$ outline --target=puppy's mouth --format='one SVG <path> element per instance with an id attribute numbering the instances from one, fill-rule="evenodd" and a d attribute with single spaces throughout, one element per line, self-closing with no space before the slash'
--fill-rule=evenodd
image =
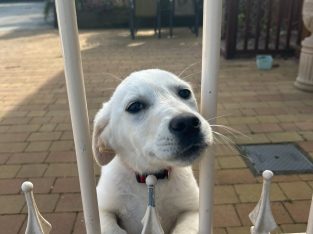
<path id="1" fill-rule="evenodd" d="M 191 144 L 179 151 L 175 158 L 177 160 L 181 161 L 185 161 L 192 162 L 199 157 L 202 153 L 208 146 L 208 144 L 206 143 L 193 143 L 195 144 Z"/>

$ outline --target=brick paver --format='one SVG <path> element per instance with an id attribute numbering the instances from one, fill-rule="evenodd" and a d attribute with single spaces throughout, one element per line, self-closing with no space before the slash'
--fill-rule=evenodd
<path id="1" fill-rule="evenodd" d="M 52 223 L 54 234 L 85 233 L 73 141 L 64 76 L 63 63 L 58 35 L 56 30 L 41 30 L 29 32 L 24 31 L 0 32 L 0 133 L 0 230 L 6 230 L 6 234 L 24 233 L 26 222 L 26 210 L 24 197 L 20 192 L 20 185 L 25 180 L 31 180 L 34 184 L 35 197 L 44 217 Z M 292 86 L 297 75 L 298 61 L 275 59 L 279 67 L 265 72 L 256 70 L 254 59 L 224 61 L 222 58 L 219 85 L 218 114 L 217 123 L 231 127 L 245 135 L 233 135 L 221 127 L 215 129 L 238 143 L 249 144 L 291 142 L 296 143 L 313 158 L 313 94 L 297 90 Z M 123 78 L 132 71 L 148 68 L 161 68 L 178 74 L 188 65 L 199 62 L 181 75 L 195 87 L 197 99 L 200 93 L 201 37 L 195 38 L 187 29 L 176 29 L 174 39 L 147 37 L 135 39 L 143 43 L 134 47 L 133 41 L 123 36 L 128 30 L 81 31 L 80 38 L 90 123 L 103 101 L 107 100 L 120 81 L 111 75 Z M 246 215 L 252 210 L 259 198 L 262 186 L 262 177 L 253 175 L 236 148 L 218 145 L 216 151 L 216 177 L 214 234 L 242 234 L 249 233 L 250 221 Z M 277 232 L 305 232 L 308 209 L 313 189 L 313 174 L 275 175 L 272 186 L 271 195 L 273 214 L 279 225 Z M 99 166 L 95 173 L 99 176 Z M 195 176 L 199 171 L 195 166 Z M 226 139 L 218 139 L 222 143 Z"/>

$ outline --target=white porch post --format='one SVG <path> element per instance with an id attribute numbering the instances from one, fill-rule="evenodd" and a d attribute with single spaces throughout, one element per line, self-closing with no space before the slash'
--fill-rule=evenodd
<path id="1" fill-rule="evenodd" d="M 313 0 L 305 0 L 303 4 L 303 8 L 302 13 L 303 17 L 303 21 L 306 27 L 311 33 L 311 35 L 303 40 L 302 42 L 302 46 L 300 58 L 298 75 L 295 82 L 295 86 L 300 89 L 307 91 L 313 91 Z"/>
<path id="2" fill-rule="evenodd" d="M 203 21 L 202 66 L 201 97 L 201 112 L 206 119 L 210 119 L 210 124 L 215 124 L 215 120 L 217 108 L 217 80 L 219 68 L 221 32 L 222 12 L 222 0 L 204 0 L 203 15 Z M 214 149 L 211 148 L 200 163 L 200 176 L 199 180 L 200 188 L 200 211 L 199 234 L 211 234 L 213 227 L 213 205 L 214 183 Z"/>
<path id="3" fill-rule="evenodd" d="M 78 34 L 75 4 L 75 0 L 56 0 L 56 7 L 58 18 L 59 29 L 62 45 L 64 61 L 64 66 L 67 88 L 70 110 L 75 146 L 79 176 L 84 216 L 87 233 L 92 234 L 100 234 L 100 227 L 98 207 L 96 193 L 96 185 L 94 175 L 92 152 L 88 114 L 82 68 Z"/>

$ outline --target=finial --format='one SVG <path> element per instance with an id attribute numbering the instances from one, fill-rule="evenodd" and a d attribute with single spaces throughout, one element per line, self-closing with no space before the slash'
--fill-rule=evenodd
<path id="1" fill-rule="evenodd" d="M 21 188 L 25 195 L 26 200 L 28 209 L 28 216 L 27 225 L 26 229 L 25 234 L 49 234 L 52 228 L 50 223 L 46 220 L 43 217 L 40 213 L 38 209 L 34 198 L 33 191 L 33 185 L 31 182 L 27 181 L 22 184 Z"/>

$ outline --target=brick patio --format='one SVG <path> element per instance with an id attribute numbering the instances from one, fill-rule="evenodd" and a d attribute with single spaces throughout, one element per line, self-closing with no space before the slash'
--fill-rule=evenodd
<path id="1" fill-rule="evenodd" d="M 34 183 L 34 190 L 39 209 L 53 225 L 53 233 L 59 234 L 74 233 L 84 233 L 83 219 L 73 144 L 60 46 L 57 31 L 51 30 L 0 32 L 0 105 L 0 230 L 7 234 L 24 233 L 27 212 L 23 195 L 19 191 L 22 182 L 29 179 Z M 234 139 L 237 143 L 262 143 L 295 142 L 313 157 L 313 94 L 299 91 L 292 86 L 297 74 L 297 60 L 276 60 L 277 67 L 267 72 L 261 72 L 255 69 L 255 61 L 245 60 L 221 61 L 217 122 L 239 130 L 248 136 L 237 135 Z M 188 65 L 199 62 L 181 76 L 192 83 L 199 98 L 200 80 L 201 38 L 195 38 L 187 29 L 175 30 L 176 37 L 172 39 L 163 38 L 159 40 L 147 33 L 132 42 L 126 30 L 82 31 L 80 36 L 90 121 L 103 101 L 108 99 L 113 89 L 120 81 L 112 76 L 123 77 L 133 71 L 146 68 L 161 68 L 178 74 Z M 250 223 L 247 215 L 252 210 L 260 195 L 262 178 L 253 176 L 238 152 L 225 146 L 218 146 L 216 162 L 215 234 L 248 234 Z M 279 227 L 278 232 L 301 232 L 305 231 L 313 185 L 313 175 L 309 174 L 279 175 L 273 179 L 272 190 L 273 212 Z M 100 169 L 95 166 L 98 175 Z M 194 174 L 198 174 L 196 165 Z"/>

